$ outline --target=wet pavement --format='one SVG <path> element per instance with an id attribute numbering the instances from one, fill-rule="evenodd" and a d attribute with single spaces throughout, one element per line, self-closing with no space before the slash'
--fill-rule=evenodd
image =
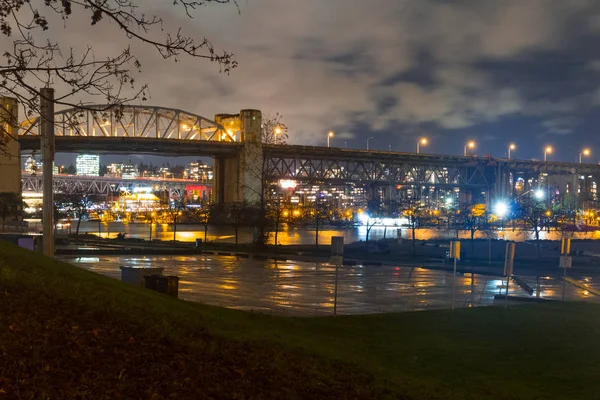
<path id="1" fill-rule="evenodd" d="M 333 314 L 335 293 L 336 267 L 327 263 L 259 261 L 231 256 L 194 255 L 190 256 L 145 256 L 61 257 L 61 259 L 80 267 L 120 280 L 120 266 L 137 267 L 163 267 L 165 275 L 179 275 L 179 297 L 185 300 L 225 307 L 294 316 L 320 316 Z M 407 266 L 360 266 L 341 266 L 338 271 L 337 314 L 362 314 L 452 308 L 452 273 Z M 456 307 L 490 306 L 499 303 L 493 297 L 501 292 L 505 293 L 506 278 L 484 275 L 466 274 L 456 276 Z M 560 300 L 563 294 L 563 280 L 549 277 L 520 277 L 536 291 L 530 296 L 520 287 L 511 281 L 509 288 L 509 296 L 537 297 L 542 298 Z M 565 299 L 570 301 L 577 300 L 600 302 L 600 298 L 589 291 L 567 283 L 565 287 Z M 600 277 L 573 276 L 577 281 L 594 289 L 600 289 Z"/>

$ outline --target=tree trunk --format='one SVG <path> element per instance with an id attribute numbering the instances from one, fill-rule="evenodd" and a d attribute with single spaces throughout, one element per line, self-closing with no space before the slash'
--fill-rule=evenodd
<path id="1" fill-rule="evenodd" d="M 365 243 L 366 241 L 366 247 L 368 250 L 369 241 L 369 237 L 371 228 L 368 225 L 368 221 L 367 223 L 366 238 Z"/>
<path id="2" fill-rule="evenodd" d="M 317 219 L 316 224 L 316 231 L 315 240 L 315 244 L 318 249 L 319 245 L 319 222 Z"/>
<path id="3" fill-rule="evenodd" d="M 279 225 L 280 221 L 279 220 L 279 216 L 276 220 L 275 225 L 275 226 L 274 245 L 277 246 L 278 244 L 278 239 Z"/>
<path id="4" fill-rule="evenodd" d="M 175 243 L 176 239 L 176 235 L 177 225 L 176 218 L 174 219 L 173 230 L 173 240 Z"/>
<path id="5" fill-rule="evenodd" d="M 238 242 L 238 237 L 239 227 L 237 226 L 235 226 L 235 243 L 237 246 Z"/>
<path id="6" fill-rule="evenodd" d="M 207 234 L 208 224 L 205 224 L 204 227 L 204 243 L 206 243 L 207 239 Z"/>

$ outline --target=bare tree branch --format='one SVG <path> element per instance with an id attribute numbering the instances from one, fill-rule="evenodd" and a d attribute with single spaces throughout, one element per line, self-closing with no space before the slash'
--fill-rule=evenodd
<path id="1" fill-rule="evenodd" d="M 81 52 L 71 48 L 64 50 L 58 41 L 51 38 L 55 28 L 68 28 L 69 19 L 87 15 L 92 29 L 98 26 L 110 24 L 118 26 L 130 42 L 153 47 L 163 58 L 178 61 L 182 57 L 190 57 L 217 63 L 221 72 L 228 73 L 238 65 L 232 53 L 224 51 L 218 51 L 207 38 L 196 39 L 185 35 L 179 27 L 172 32 L 165 32 L 162 17 L 155 15 L 147 15 L 139 8 L 144 2 L 133 0 L 46 0 L 39 2 L 24 0 L 1 0 L 0 5 L 0 34 L 13 40 L 12 48 L 1 53 L 4 62 L 0 64 L 0 96 L 15 97 L 23 105 L 27 119 L 39 113 L 39 97 L 42 88 L 57 85 L 64 90 L 56 95 L 55 101 L 57 105 L 79 108 L 86 108 L 85 98 L 101 96 L 107 108 L 120 106 L 135 99 L 146 100 L 148 86 L 144 84 L 138 85 L 133 75 L 141 72 L 142 66 L 128 44 L 119 53 L 103 57 L 97 57 L 91 45 Z M 186 14 L 190 18 L 199 7 L 212 3 L 224 4 L 231 3 L 237 5 L 236 0 L 174 0 L 174 6 L 183 8 Z M 60 18 L 63 26 L 55 26 L 56 15 Z M 19 121 L 6 121 L 16 126 Z M 7 147 L 0 145 L 0 152 Z"/>

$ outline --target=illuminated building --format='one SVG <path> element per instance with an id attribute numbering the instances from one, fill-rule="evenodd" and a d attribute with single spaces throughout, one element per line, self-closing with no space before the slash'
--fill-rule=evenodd
<path id="1" fill-rule="evenodd" d="M 99 176 L 100 168 L 100 160 L 98 155 L 84 154 L 79 154 L 76 159 L 76 171 L 77 175 L 88 176 Z"/>
<path id="2" fill-rule="evenodd" d="M 115 177 L 117 178 L 122 177 L 124 164 L 123 166 L 123 164 L 114 163 L 107 166 L 107 170 L 105 176 L 110 177 Z"/>
<path id="3" fill-rule="evenodd" d="M 137 166 L 129 164 L 127 164 L 122 166 L 122 178 L 125 179 L 133 179 L 138 178 L 139 174 Z"/>
<path id="4" fill-rule="evenodd" d="M 118 201 L 119 207 L 122 210 L 128 212 L 151 211 L 159 207 L 160 205 L 160 199 L 153 193 L 153 189 L 150 187 L 137 187 L 131 194 L 120 197 Z"/>
<path id="5" fill-rule="evenodd" d="M 213 176 L 213 171 L 212 166 L 203 163 L 199 161 L 195 162 L 190 162 L 186 169 L 187 178 L 190 179 L 197 180 L 202 182 L 206 182 L 212 180 Z"/>

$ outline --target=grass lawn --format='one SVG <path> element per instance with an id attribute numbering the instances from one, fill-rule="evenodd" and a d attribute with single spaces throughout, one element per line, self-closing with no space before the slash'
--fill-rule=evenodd
<path id="1" fill-rule="evenodd" d="M 532 305 L 509 308 L 488 308 L 329 318 L 285 318 L 225 309 L 180 301 L 146 290 L 125 285 L 119 282 L 0 242 L 0 399 L 99 399 L 155 399 L 250 398 L 273 399 L 355 398 L 372 399 L 593 399 L 599 397 L 600 357 L 600 306 L 579 303 Z"/>

